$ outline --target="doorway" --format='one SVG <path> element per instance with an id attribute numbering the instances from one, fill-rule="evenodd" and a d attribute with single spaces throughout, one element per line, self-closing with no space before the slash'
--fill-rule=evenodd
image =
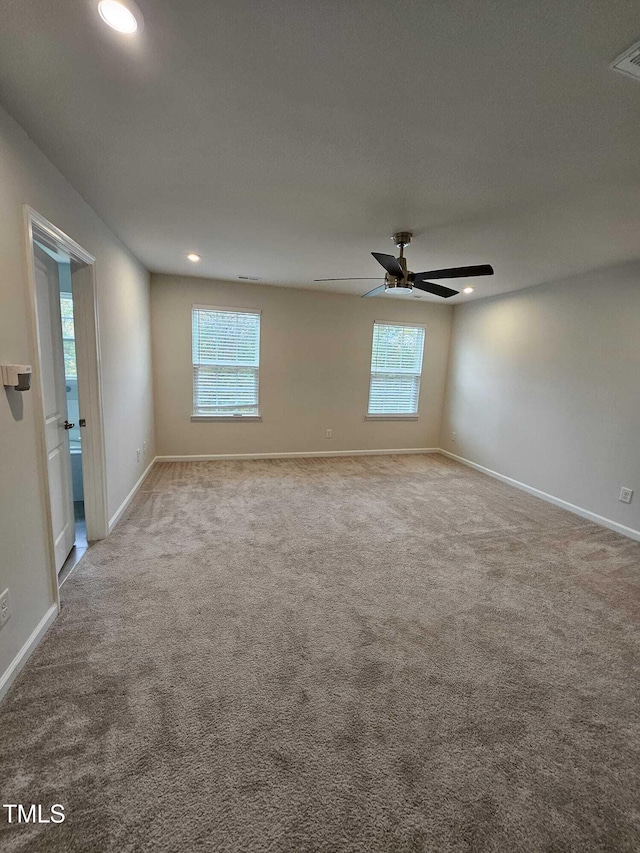
<path id="1" fill-rule="evenodd" d="M 40 413 L 42 456 L 41 466 L 49 531 L 52 578 L 57 598 L 58 589 L 86 551 L 91 541 L 107 536 L 107 514 L 98 331 L 93 257 L 77 244 L 30 208 L 26 208 L 29 265 L 34 316 L 34 388 Z"/>

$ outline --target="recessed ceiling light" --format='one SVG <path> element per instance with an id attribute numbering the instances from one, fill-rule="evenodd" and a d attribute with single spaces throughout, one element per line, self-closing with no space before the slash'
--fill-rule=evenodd
<path id="1" fill-rule="evenodd" d="M 201 260 L 201 256 L 199 254 L 195 253 L 189 253 L 188 252 L 187 257 L 191 262 L 196 263 L 200 261 Z"/>
<path id="2" fill-rule="evenodd" d="M 133 34 L 138 30 L 141 17 L 139 10 L 130 1 L 126 5 L 118 0 L 101 0 L 98 5 L 98 9 L 100 16 L 105 23 L 122 34 Z"/>
<path id="3" fill-rule="evenodd" d="M 470 286 L 468 286 L 463 289 L 463 291 L 466 295 L 467 294 L 474 292 L 474 288 Z"/>

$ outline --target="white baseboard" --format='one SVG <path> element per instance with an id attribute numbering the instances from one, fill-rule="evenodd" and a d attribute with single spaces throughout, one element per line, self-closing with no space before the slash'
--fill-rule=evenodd
<path id="1" fill-rule="evenodd" d="M 126 510 L 138 491 L 144 480 L 156 461 L 157 460 L 163 457 L 154 457 L 145 470 L 121 504 L 109 522 L 108 529 L 108 533 L 111 533 Z"/>
<path id="2" fill-rule="evenodd" d="M 399 449 L 344 450 L 336 451 L 311 451 L 267 453 L 225 454 L 193 455 L 163 455 L 155 457 L 157 461 L 187 462 L 237 460 L 264 459 L 309 458 L 328 457 L 343 457 L 377 455 L 414 454 L 424 454 L 440 452 L 438 448 L 403 448 Z"/>
<path id="3" fill-rule="evenodd" d="M 58 607 L 55 602 L 48 609 L 32 633 L 17 654 L 7 669 L 0 678 L 0 702 L 15 679 L 24 666 L 28 659 L 35 649 L 58 614 Z"/>
<path id="4" fill-rule="evenodd" d="M 640 531 L 629 527 L 607 518 L 536 488 L 504 475 L 445 450 L 441 449 L 440 453 L 458 462 L 555 505 L 632 539 L 640 541 Z"/>

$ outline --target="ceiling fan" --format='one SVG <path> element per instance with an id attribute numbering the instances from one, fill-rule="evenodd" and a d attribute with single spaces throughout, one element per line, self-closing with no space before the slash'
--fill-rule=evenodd
<path id="1" fill-rule="evenodd" d="M 427 292 L 444 298 L 448 298 L 457 295 L 459 291 L 432 282 L 427 279 L 447 279 L 488 275 L 493 275 L 494 271 L 491 265 L 486 264 L 436 270 L 414 273 L 407 269 L 407 262 L 404 256 L 404 249 L 412 239 L 412 232 L 398 232 L 392 236 L 394 243 L 400 249 L 399 258 L 392 255 L 373 252 L 371 254 L 386 271 L 383 284 L 364 294 L 363 297 L 371 297 L 386 292 L 410 294 L 415 289 Z M 345 278 L 341 279 L 316 279 L 315 282 L 359 280 L 372 280 L 369 278 Z"/>

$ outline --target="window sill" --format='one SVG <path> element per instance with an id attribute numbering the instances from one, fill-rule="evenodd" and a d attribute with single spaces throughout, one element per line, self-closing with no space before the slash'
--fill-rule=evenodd
<path id="1" fill-rule="evenodd" d="M 364 419 L 369 421 L 404 420 L 415 421 L 419 419 L 419 415 L 389 414 L 374 414 L 376 415 L 367 414 Z"/>
<path id="2" fill-rule="evenodd" d="M 259 415 L 192 415 L 190 419 L 193 422 L 222 422 L 226 423 L 237 422 L 261 422 L 263 418 Z"/>

